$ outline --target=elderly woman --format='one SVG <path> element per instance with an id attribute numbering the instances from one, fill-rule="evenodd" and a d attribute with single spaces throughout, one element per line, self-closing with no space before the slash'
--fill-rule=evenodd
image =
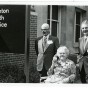
<path id="1" fill-rule="evenodd" d="M 62 46 L 57 49 L 57 53 L 56 54 L 53 58 L 52 64 L 47 73 L 48 75 L 47 79 L 43 82 L 47 83 L 70 83 L 74 81 L 76 74 L 76 67 L 73 61 L 72 61 L 68 59 L 69 51 L 67 48 L 68 47 Z"/>

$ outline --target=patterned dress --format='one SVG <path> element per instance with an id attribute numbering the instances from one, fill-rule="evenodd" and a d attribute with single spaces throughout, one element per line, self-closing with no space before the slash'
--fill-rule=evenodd
<path id="1" fill-rule="evenodd" d="M 62 63 L 59 59 L 57 62 L 53 62 L 52 60 L 52 64 L 50 68 L 47 73 L 48 75 L 48 77 L 45 81 L 46 84 L 47 82 L 50 83 L 60 83 L 62 81 L 64 80 L 62 79 L 69 78 L 71 82 L 74 81 L 76 74 L 76 67 L 73 61 L 72 61 L 68 59 L 67 58 L 65 63 Z M 68 80 L 67 84 L 69 82 Z"/>

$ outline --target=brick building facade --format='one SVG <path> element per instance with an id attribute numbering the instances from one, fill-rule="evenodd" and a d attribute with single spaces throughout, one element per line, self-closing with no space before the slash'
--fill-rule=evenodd
<path id="1" fill-rule="evenodd" d="M 50 24 L 51 34 L 51 35 L 56 36 L 59 38 L 59 41 L 61 45 L 66 45 L 70 51 L 71 55 L 72 54 L 78 53 L 78 38 L 82 36 L 81 30 L 80 27 L 82 21 L 86 19 L 88 20 L 88 6 L 74 6 L 60 5 L 62 6 L 58 5 L 35 5 L 35 10 L 38 14 L 37 25 L 37 37 L 41 36 L 42 34 L 41 30 L 39 29 L 41 29 L 41 25 L 46 22 Z"/>
<path id="2" fill-rule="evenodd" d="M 32 64 L 36 65 L 36 56 L 37 58 L 35 51 L 35 38 L 37 38 L 37 13 L 35 12 L 31 12 L 31 16 L 30 25 L 30 44 L 29 57 L 29 66 L 33 65 Z"/>
<path id="3" fill-rule="evenodd" d="M 36 10 L 32 11 L 31 10 L 30 21 L 30 41 L 29 50 L 30 48 L 29 53 L 29 66 L 31 67 L 33 63 L 36 67 L 36 58 L 37 58 L 34 47 L 35 46 L 34 43 L 35 38 L 41 36 L 42 34 L 41 29 L 41 25 L 46 22 L 48 22 L 50 24 L 51 34 L 58 37 L 59 39 L 60 44 L 62 45 L 66 45 L 70 51 L 71 55 L 72 54 L 78 53 L 78 42 L 79 41 L 75 40 L 82 36 L 80 29 L 79 31 L 80 27 L 77 29 L 76 27 L 79 27 L 75 25 L 79 25 L 80 26 L 81 22 L 86 19 L 88 20 L 88 7 L 86 6 L 65 6 L 55 5 L 57 6 L 51 5 L 52 6 L 46 5 L 34 5 L 34 7 L 32 7 Z M 0 52 L 0 68 L 3 64 L 8 63 L 20 65 L 18 66 L 23 69 L 25 60 L 24 54 L 8 53 L 4 53 Z M 80 23 L 80 24 L 76 24 L 77 18 Z M 54 13 L 57 17 L 57 18 L 52 14 Z M 55 19 L 52 19 L 51 16 L 54 16 L 53 18 L 55 18 Z M 77 37 L 77 32 L 80 35 L 78 36 Z M 51 33 L 54 32 L 55 32 L 55 34 Z M 57 12 L 58 10 L 58 14 Z M 81 18 L 78 18 L 79 17 Z"/>

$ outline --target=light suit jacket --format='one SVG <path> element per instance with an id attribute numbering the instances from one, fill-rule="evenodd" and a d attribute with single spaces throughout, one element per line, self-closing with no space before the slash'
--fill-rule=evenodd
<path id="1" fill-rule="evenodd" d="M 88 47 L 88 43 L 86 46 L 84 50 L 85 41 L 84 37 L 80 37 L 82 38 L 79 38 L 79 51 L 80 57 L 82 57 L 79 62 L 80 71 L 82 69 L 82 65 L 84 62 L 84 68 L 86 73 L 88 74 L 88 56 L 85 56 L 87 52 Z"/>
<path id="2" fill-rule="evenodd" d="M 35 42 L 35 47 L 36 53 L 38 57 L 37 58 L 37 70 L 40 71 L 43 69 L 43 64 L 44 64 L 47 71 L 50 67 L 51 66 L 53 57 L 56 53 L 57 49 L 59 46 L 59 42 L 58 38 L 53 36 L 49 35 L 48 43 L 47 43 L 45 48 L 43 50 L 43 36 L 36 39 Z"/>

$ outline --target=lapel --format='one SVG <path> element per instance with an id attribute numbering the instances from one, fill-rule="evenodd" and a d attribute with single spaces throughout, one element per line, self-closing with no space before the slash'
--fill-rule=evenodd
<path id="1" fill-rule="evenodd" d="M 83 36 L 80 41 L 80 51 L 83 55 L 84 53 L 84 47 L 85 41 Z"/>
<path id="2" fill-rule="evenodd" d="M 44 53 L 46 51 L 50 44 L 47 43 L 44 49 Z M 52 38 L 50 34 L 48 40 L 48 41 L 51 40 L 52 40 Z"/>
<path id="3" fill-rule="evenodd" d="M 42 46 L 43 42 L 43 38 L 41 37 L 38 41 L 38 51 L 39 53 L 43 53 L 43 44 Z"/>

